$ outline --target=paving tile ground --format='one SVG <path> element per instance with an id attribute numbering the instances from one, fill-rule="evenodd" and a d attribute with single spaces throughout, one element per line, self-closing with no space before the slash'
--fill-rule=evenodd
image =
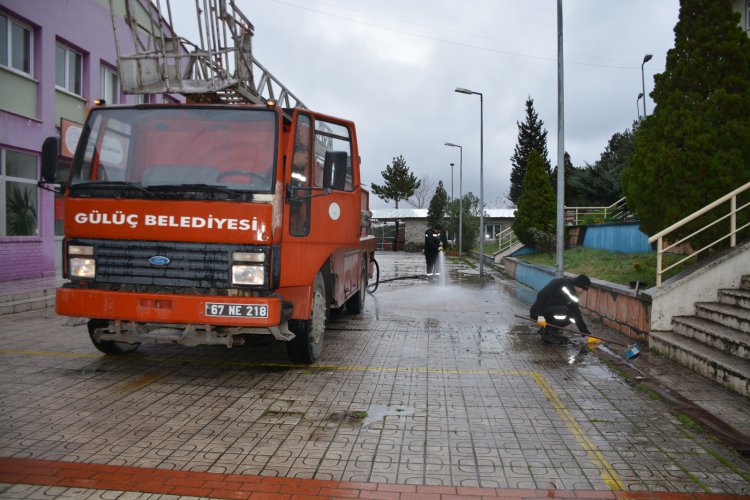
<path id="1" fill-rule="evenodd" d="M 685 422 L 676 412 L 622 378 L 578 336 L 562 346 L 544 346 L 534 332 L 534 325 L 516 317 L 527 312 L 533 293 L 489 271 L 481 284 L 475 270 L 464 264 L 448 264 L 444 284 L 419 278 L 425 268 L 421 255 L 383 252 L 378 257 L 383 282 L 368 299 L 362 316 L 335 315 L 330 319 L 322 358 L 312 366 L 289 365 L 283 345 L 259 336 L 242 349 L 146 345 L 130 356 L 103 356 L 91 346 L 85 329 L 47 310 L 0 317 L 0 498 L 306 498 L 491 498 L 682 498 L 710 493 L 734 498 L 750 494 L 750 463 L 720 441 Z M 727 397 L 725 416 L 737 425 L 749 423 L 750 407 L 746 399 Z M 706 381 L 695 386 L 696 394 L 721 391 Z"/>

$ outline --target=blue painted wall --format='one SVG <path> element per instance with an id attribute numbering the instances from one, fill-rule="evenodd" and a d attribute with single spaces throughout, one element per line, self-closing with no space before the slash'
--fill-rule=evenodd
<path id="1" fill-rule="evenodd" d="M 646 253 L 652 251 L 651 244 L 648 243 L 648 236 L 641 231 L 638 223 L 619 223 L 617 224 L 604 224 L 587 226 L 583 246 L 587 248 L 601 249 L 614 252 L 633 253 Z"/>
<path id="2" fill-rule="evenodd" d="M 523 283 L 533 289 L 536 293 L 549 283 L 554 277 L 553 271 L 545 271 L 534 266 L 519 261 L 516 265 L 515 277 L 516 281 Z"/>
<path id="3" fill-rule="evenodd" d="M 535 253 L 535 249 L 527 246 L 523 246 L 517 250 L 513 252 L 512 252 L 510 256 L 517 256 L 531 254 Z"/>

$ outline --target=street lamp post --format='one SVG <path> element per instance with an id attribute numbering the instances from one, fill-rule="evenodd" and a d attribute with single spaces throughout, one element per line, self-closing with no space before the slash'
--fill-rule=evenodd
<path id="1" fill-rule="evenodd" d="M 479 95 L 480 99 L 480 250 L 479 271 L 480 279 L 483 278 L 484 248 L 484 242 L 485 238 L 484 229 L 484 214 L 483 191 L 483 95 L 482 93 L 463 88 L 457 87 L 454 92 L 471 95 Z"/>
<path id="2" fill-rule="evenodd" d="M 644 95 L 643 93 L 639 93 L 638 95 L 636 105 L 637 103 L 637 121 L 641 119 L 640 108 L 640 99 L 644 97 Z"/>
<path id="3" fill-rule="evenodd" d="M 456 147 L 460 149 L 459 176 L 459 231 L 458 235 L 459 253 L 459 260 L 462 256 L 462 216 L 463 214 L 462 205 L 462 146 L 452 143 L 446 142 L 445 146 Z"/>
<path id="4" fill-rule="evenodd" d="M 646 54 L 643 59 L 642 66 L 642 82 L 643 104 L 643 113 L 644 119 L 647 115 L 646 108 L 646 97 L 645 86 L 644 67 L 645 63 L 652 59 L 652 54 Z"/>
<path id="5" fill-rule="evenodd" d="M 450 163 L 451 169 L 451 198 L 450 196 L 451 201 L 453 200 L 454 196 L 454 192 L 453 188 L 454 186 L 453 180 L 454 182 L 454 163 Z"/>

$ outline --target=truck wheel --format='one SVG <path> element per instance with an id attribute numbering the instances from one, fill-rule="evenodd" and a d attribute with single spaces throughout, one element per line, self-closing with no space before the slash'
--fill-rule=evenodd
<path id="1" fill-rule="evenodd" d="M 363 261 L 359 284 L 359 288 L 358 292 L 346 301 L 346 310 L 351 314 L 359 314 L 363 311 L 366 295 L 366 290 L 368 285 L 368 281 L 366 263 L 366 257 L 363 257 Z"/>
<path id="2" fill-rule="evenodd" d="M 308 364 L 319 358 L 323 348 L 326 319 L 328 304 L 323 277 L 318 272 L 313 287 L 313 301 L 311 309 L 311 316 L 309 320 L 289 320 L 289 329 L 295 334 L 295 338 L 287 343 L 287 354 L 292 362 Z"/>
<path id="3" fill-rule="evenodd" d="M 94 334 L 97 329 L 106 328 L 108 325 L 108 321 L 101 319 L 90 319 L 87 324 L 91 340 L 95 347 L 100 351 L 106 354 L 115 355 L 123 354 L 135 351 L 140 345 L 140 343 L 130 343 L 124 342 L 95 340 Z"/>

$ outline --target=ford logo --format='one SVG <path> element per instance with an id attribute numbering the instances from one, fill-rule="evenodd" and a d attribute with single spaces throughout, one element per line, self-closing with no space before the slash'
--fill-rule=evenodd
<path id="1" fill-rule="evenodd" d="M 168 265 L 171 261 L 168 257 L 164 256 L 156 255 L 157 256 L 152 256 L 149 260 L 150 264 L 156 266 L 164 266 Z"/>

